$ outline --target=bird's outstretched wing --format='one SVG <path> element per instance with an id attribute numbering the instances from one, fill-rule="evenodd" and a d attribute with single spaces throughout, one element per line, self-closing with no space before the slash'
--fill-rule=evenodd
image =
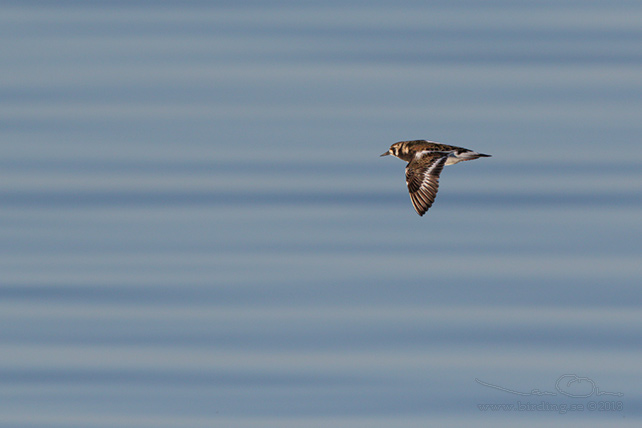
<path id="1" fill-rule="evenodd" d="M 419 215 L 423 216 L 432 205 L 437 194 L 439 183 L 439 176 L 442 171 L 448 157 L 448 153 L 440 152 L 435 152 L 431 153 L 424 153 L 414 158 L 406 167 L 406 181 L 413 206 Z"/>

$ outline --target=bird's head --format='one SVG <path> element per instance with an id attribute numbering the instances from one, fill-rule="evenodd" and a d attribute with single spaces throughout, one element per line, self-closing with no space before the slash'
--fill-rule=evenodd
<path id="1" fill-rule="evenodd" d="M 388 151 L 380 155 L 380 157 L 385 156 L 391 155 L 396 156 L 398 157 L 400 149 L 401 143 L 402 142 L 398 142 L 393 144 Z"/>

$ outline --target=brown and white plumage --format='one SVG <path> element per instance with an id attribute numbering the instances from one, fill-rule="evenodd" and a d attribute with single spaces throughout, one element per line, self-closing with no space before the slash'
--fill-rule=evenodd
<path id="1" fill-rule="evenodd" d="M 392 145 L 389 150 L 380 156 L 392 155 L 408 162 L 406 169 L 406 181 L 413 206 L 419 215 L 423 216 L 432 205 L 437 194 L 439 183 L 439 177 L 445 165 L 451 165 L 464 161 L 476 159 L 480 157 L 491 157 L 488 155 L 479 153 L 460 147 L 441 144 L 425 140 L 400 141 Z"/>

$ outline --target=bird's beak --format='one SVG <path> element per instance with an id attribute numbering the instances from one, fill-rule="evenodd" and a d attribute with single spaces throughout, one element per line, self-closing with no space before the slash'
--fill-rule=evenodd
<path id="1" fill-rule="evenodd" d="M 386 152 L 380 155 L 380 157 L 386 156 L 390 155 L 389 151 Z"/>

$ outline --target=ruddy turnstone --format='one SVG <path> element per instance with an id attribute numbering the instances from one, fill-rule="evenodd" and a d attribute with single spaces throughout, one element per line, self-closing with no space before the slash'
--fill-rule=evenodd
<path id="1" fill-rule="evenodd" d="M 408 187 L 412 203 L 418 215 L 423 216 L 432 205 L 437 194 L 440 174 L 445 165 L 452 165 L 464 161 L 472 160 L 482 157 L 490 157 L 490 155 L 478 153 L 465 148 L 441 144 L 425 140 L 414 140 L 410 141 L 402 141 L 392 144 L 389 150 L 380 156 L 392 155 L 408 162 L 405 170 L 406 174 L 406 183 Z"/>

